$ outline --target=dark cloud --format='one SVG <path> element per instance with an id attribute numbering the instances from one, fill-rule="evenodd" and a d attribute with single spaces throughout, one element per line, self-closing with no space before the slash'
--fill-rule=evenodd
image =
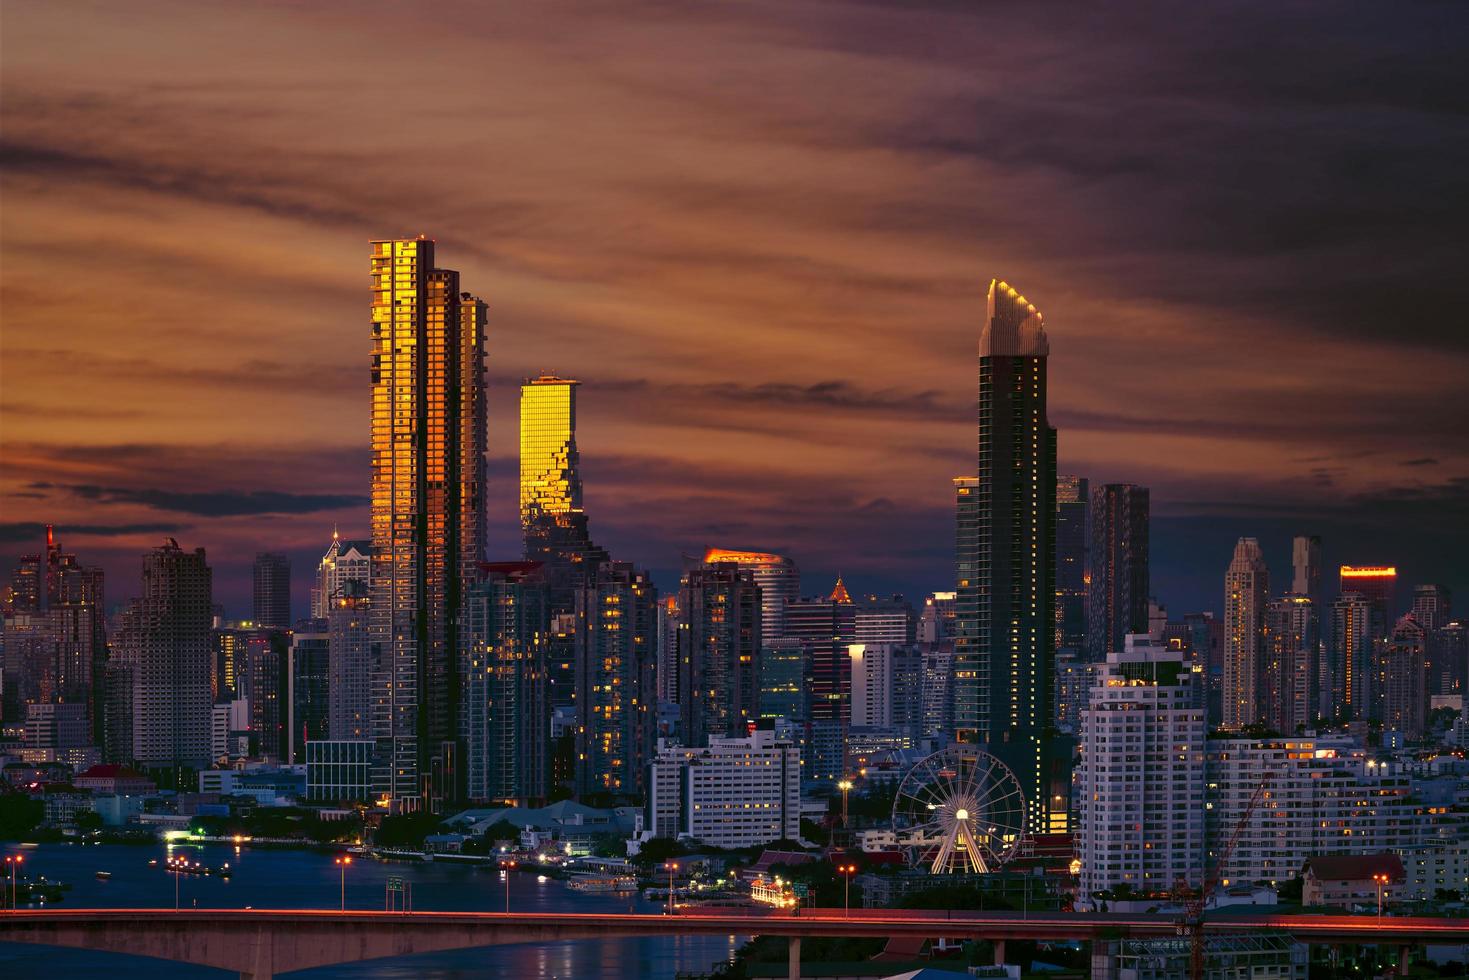
<path id="1" fill-rule="evenodd" d="M 1419 457 L 1401 461 L 1400 465 L 1411 467 L 1417 467 L 1437 465 L 1439 460 L 1432 457 Z"/>
<path id="2" fill-rule="evenodd" d="M 39 482 L 30 485 L 35 489 L 64 491 L 103 505 L 120 504 L 140 505 L 151 509 L 177 512 L 207 517 L 229 517 L 245 515 L 305 514 L 366 505 L 368 499 L 364 495 L 341 494 L 303 494 L 278 491 L 221 491 L 187 492 L 154 488 L 130 488 L 77 484 L 54 484 Z"/>
<path id="3" fill-rule="evenodd" d="M 144 534 L 174 534 L 189 528 L 190 524 L 148 523 L 104 525 L 92 524 L 69 524 L 57 529 L 58 535 L 108 538 L 113 537 L 131 537 Z M 42 550 L 45 539 L 45 524 L 32 522 L 0 523 L 0 543 L 34 545 L 37 551 Z"/>

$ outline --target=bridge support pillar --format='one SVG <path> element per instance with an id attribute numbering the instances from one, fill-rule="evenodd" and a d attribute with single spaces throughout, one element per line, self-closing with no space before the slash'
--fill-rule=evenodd
<path id="1" fill-rule="evenodd" d="M 993 958 L 995 966 L 1001 966 L 1005 965 L 1006 948 L 1006 942 L 1002 939 L 993 940 Z"/>
<path id="2" fill-rule="evenodd" d="M 1409 963 L 1411 948 L 1406 945 L 1398 946 L 1397 953 L 1397 958 L 1396 971 L 1398 976 L 1407 977 L 1409 974 Z"/>
<path id="3" fill-rule="evenodd" d="M 801 946 L 801 936 L 790 936 L 788 943 L 788 980 L 800 980 L 802 975 L 800 954 Z"/>
<path id="4" fill-rule="evenodd" d="M 273 952 L 274 933 L 268 928 L 262 925 L 251 939 L 246 940 L 249 966 L 240 973 L 241 980 L 273 980 L 274 975 Z"/>

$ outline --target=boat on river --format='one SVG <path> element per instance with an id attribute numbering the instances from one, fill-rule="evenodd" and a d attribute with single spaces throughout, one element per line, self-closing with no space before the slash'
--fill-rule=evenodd
<path id="1" fill-rule="evenodd" d="M 568 880 L 569 887 L 577 891 L 605 893 L 609 892 L 614 893 L 635 892 L 638 887 L 636 878 L 629 875 L 587 874 L 572 874 Z"/>

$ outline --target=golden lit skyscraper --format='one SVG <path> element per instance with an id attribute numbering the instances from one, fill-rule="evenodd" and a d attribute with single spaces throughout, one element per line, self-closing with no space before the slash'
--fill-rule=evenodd
<path id="1" fill-rule="evenodd" d="M 574 593 L 609 555 L 590 541 L 587 516 L 582 509 L 582 488 L 576 439 L 576 393 L 579 382 L 548 375 L 524 381 L 521 392 L 520 445 L 520 510 L 526 559 L 544 562 L 552 612 L 570 610 Z"/>
<path id="2" fill-rule="evenodd" d="M 485 428 L 484 395 L 484 302 L 459 290 L 459 273 L 434 267 L 434 242 L 421 238 L 372 243 L 372 595 L 370 629 L 375 676 L 373 732 L 378 744 L 380 775 L 376 791 L 401 809 L 436 808 L 442 800 L 457 798 L 461 780 L 458 743 L 459 649 L 457 626 L 464 589 L 482 557 Z"/>
<path id="3" fill-rule="evenodd" d="M 581 382 L 545 375 L 524 381 L 521 391 L 520 443 L 520 514 L 523 527 L 528 527 L 541 516 L 568 514 L 582 510 L 582 490 L 575 437 L 576 419 L 576 390 Z"/>

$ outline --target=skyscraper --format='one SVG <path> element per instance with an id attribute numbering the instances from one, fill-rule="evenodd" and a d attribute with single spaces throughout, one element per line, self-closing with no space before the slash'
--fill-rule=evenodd
<path id="1" fill-rule="evenodd" d="M 678 603 L 680 621 L 677 636 L 678 701 L 681 712 L 680 731 L 688 747 L 702 747 L 715 737 L 742 738 L 760 715 L 760 658 L 762 642 L 762 591 L 756 583 L 753 571 L 728 562 L 690 568 L 683 576 Z"/>
<path id="2" fill-rule="evenodd" d="M 578 381 L 546 375 L 523 382 L 520 400 L 519 502 L 525 559 L 544 563 L 552 611 L 569 609 L 574 591 L 594 573 L 597 565 L 610 559 L 608 553 L 591 542 L 587 516 L 582 507 L 582 491 L 576 435 Z"/>
<path id="3" fill-rule="evenodd" d="M 1265 617 L 1268 594 L 1268 570 L 1257 539 L 1240 537 L 1225 575 L 1224 652 L 1222 727 L 1238 731 L 1260 720 L 1260 675 L 1263 658 Z"/>
<path id="4" fill-rule="evenodd" d="M 703 558 L 705 564 L 732 564 L 752 572 L 756 584 L 761 589 L 762 623 L 762 635 L 765 642 L 784 637 L 785 606 L 790 602 L 796 601 L 800 594 L 800 571 L 792 559 L 776 554 L 709 548 Z"/>
<path id="5" fill-rule="evenodd" d="M 1048 741 L 1052 718 L 1055 617 L 1056 434 L 1047 421 L 1046 367 L 1049 348 L 1040 312 L 1007 283 L 991 281 L 987 313 L 979 344 L 978 470 L 975 482 L 957 481 L 960 502 L 955 665 L 955 723 L 959 742 L 984 745 L 1015 772 L 1027 796 L 1029 830 L 1049 831 L 1054 794 Z"/>
<path id="6" fill-rule="evenodd" d="M 1073 475 L 1062 475 L 1057 478 L 1056 569 L 1056 646 L 1084 654 L 1087 650 L 1088 618 L 1088 568 L 1091 530 L 1089 525 L 1090 495 L 1088 479 Z"/>
<path id="7" fill-rule="evenodd" d="M 315 619 L 327 619 L 332 600 L 340 595 L 346 582 L 357 581 L 366 586 L 371 585 L 371 542 L 367 540 L 344 540 L 334 531 L 332 542 L 318 564 L 316 583 L 311 591 L 311 617 Z"/>
<path id="8" fill-rule="evenodd" d="M 1108 652 L 1121 649 L 1127 634 L 1149 634 L 1149 601 L 1150 593 L 1149 538 L 1150 497 L 1148 488 L 1127 484 L 1109 484 L 1091 489 L 1090 529 L 1088 625 L 1091 661 L 1104 662 Z"/>
<path id="9" fill-rule="evenodd" d="M 642 797 L 656 732 L 655 657 L 657 591 L 649 576 L 628 562 L 602 561 L 575 594 L 575 742 L 577 795 L 606 794 L 618 799 Z"/>
<path id="10" fill-rule="evenodd" d="M 291 562 L 285 554 L 263 552 L 256 555 L 253 570 L 253 620 L 257 626 L 276 629 L 289 629 L 292 624 L 290 594 Z"/>
<path id="11" fill-rule="evenodd" d="M 465 615 L 466 633 L 462 722 L 465 743 L 468 795 L 471 800 L 507 802 L 513 805 L 535 805 L 548 798 L 550 769 L 550 707 L 547 698 L 547 597 L 541 565 L 524 561 L 485 564 L 482 580 L 468 592 Z"/>
<path id="12" fill-rule="evenodd" d="M 1429 704 L 1426 663 L 1426 631 L 1410 612 L 1398 620 L 1380 657 L 1377 684 L 1380 707 L 1377 714 L 1385 731 L 1397 731 L 1410 740 L 1424 735 Z"/>
<path id="13" fill-rule="evenodd" d="M 118 730 L 127 732 L 128 745 L 115 747 L 131 762 L 153 769 L 202 768 L 210 764 L 212 575 L 202 548 L 186 553 L 173 538 L 144 556 L 140 597 L 133 600 L 123 614 L 115 654 L 121 689 L 116 692 L 126 702 L 109 707 L 127 715 L 117 719 Z"/>
<path id="14" fill-rule="evenodd" d="M 1415 585 L 1412 611 L 1417 622 L 1426 630 L 1436 630 L 1447 624 L 1452 619 L 1451 602 L 1451 593 L 1445 586 L 1437 584 Z"/>
<path id="15" fill-rule="evenodd" d="M 1314 722 L 1319 702 L 1316 628 L 1317 618 L 1312 600 L 1308 596 L 1291 594 L 1270 600 L 1266 608 L 1260 695 L 1261 719 L 1270 729 L 1285 735 L 1294 734 L 1298 727 L 1309 726 Z"/>
<path id="16" fill-rule="evenodd" d="M 358 580 L 348 579 L 337 591 L 327 611 L 329 662 L 329 737 L 336 741 L 357 741 L 372 738 L 372 693 L 375 668 L 369 630 L 371 599 L 366 586 Z"/>
<path id="17" fill-rule="evenodd" d="M 1353 566 L 1343 565 L 1339 569 L 1341 594 L 1358 593 L 1366 599 L 1372 611 L 1372 635 L 1379 644 L 1386 639 L 1395 619 L 1397 575 L 1397 568 L 1389 566 Z"/>
<path id="18" fill-rule="evenodd" d="M 1292 539 L 1292 558 L 1293 576 L 1291 594 L 1308 597 L 1314 602 L 1319 603 L 1321 596 L 1322 562 L 1321 537 L 1300 535 Z"/>
<path id="19" fill-rule="evenodd" d="M 1328 634 L 1320 679 L 1322 716 L 1331 719 L 1367 720 L 1374 695 L 1372 681 L 1376 645 L 1373 636 L 1373 622 L 1375 615 L 1367 598 L 1356 592 L 1347 592 L 1331 604 Z"/>
<path id="20" fill-rule="evenodd" d="M 846 647 L 855 640 L 856 608 L 843 588 L 837 588 L 829 596 L 801 599 L 786 606 L 786 638 L 799 639 L 803 648 L 803 658 L 809 673 L 806 680 L 808 738 L 806 744 L 806 778 L 835 780 L 845 774 L 845 742 L 850 723 L 850 661 Z"/>
<path id="21" fill-rule="evenodd" d="M 483 410 L 485 305 L 479 298 L 460 292 L 459 273 L 435 267 L 434 242 L 421 238 L 373 242 L 371 261 L 372 307 L 372 596 L 370 626 L 375 658 L 379 664 L 375 726 L 379 763 L 375 792 L 398 809 L 438 809 L 442 800 L 457 798 L 462 782 L 458 747 L 459 629 L 464 584 L 482 557 L 485 414 Z"/>
<path id="22" fill-rule="evenodd" d="M 304 764 L 306 760 L 306 743 L 327 740 L 330 720 L 330 635 L 324 630 L 296 630 L 290 637 L 286 671 L 287 689 L 283 699 L 286 713 L 285 738 L 282 748 L 283 761 L 293 764 Z"/>

